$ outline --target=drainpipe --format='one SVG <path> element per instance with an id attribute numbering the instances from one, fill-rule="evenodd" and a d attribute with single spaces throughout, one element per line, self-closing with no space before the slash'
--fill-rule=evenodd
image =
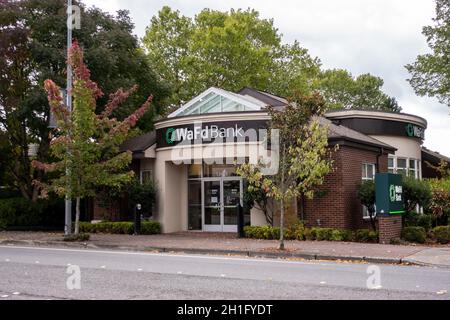
<path id="1" fill-rule="evenodd" d="M 379 164 L 380 163 L 379 158 L 383 155 L 384 151 L 384 149 L 385 148 L 381 147 L 380 152 L 377 156 L 376 169 L 376 173 L 380 173 Z"/>

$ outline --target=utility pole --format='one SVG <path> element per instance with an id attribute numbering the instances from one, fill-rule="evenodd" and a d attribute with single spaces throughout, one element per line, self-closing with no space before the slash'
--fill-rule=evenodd
<path id="1" fill-rule="evenodd" d="M 68 0 L 67 7 L 67 12 L 68 16 L 67 23 L 67 74 L 66 97 L 67 101 L 66 102 L 68 110 L 70 115 L 72 111 L 72 99 L 71 95 L 72 87 L 72 69 L 70 64 L 68 60 L 69 58 L 69 54 L 72 43 L 72 20 L 73 16 L 72 5 L 72 0 Z M 69 195 L 67 195 L 65 201 L 65 227 L 64 229 L 65 235 L 70 235 L 72 232 L 72 203 L 71 199 Z M 66 174 L 69 178 L 71 173 L 69 168 L 66 168 Z"/>

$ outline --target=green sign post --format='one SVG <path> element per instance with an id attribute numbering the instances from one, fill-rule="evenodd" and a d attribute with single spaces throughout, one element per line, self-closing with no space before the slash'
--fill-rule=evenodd
<path id="1" fill-rule="evenodd" d="M 392 215 L 396 215 L 401 214 L 405 212 L 404 207 L 403 187 L 402 182 L 402 176 L 398 174 L 386 173 L 376 173 L 375 177 L 376 207 L 377 215 L 381 216 Z"/>

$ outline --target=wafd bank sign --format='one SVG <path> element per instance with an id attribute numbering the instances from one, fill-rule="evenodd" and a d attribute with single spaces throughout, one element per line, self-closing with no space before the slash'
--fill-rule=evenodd
<path id="1" fill-rule="evenodd" d="M 403 187 L 402 180 L 402 176 L 398 174 L 386 173 L 378 173 L 375 175 L 376 207 L 377 215 L 396 215 L 401 214 L 405 212 L 404 207 Z"/>
<path id="2" fill-rule="evenodd" d="M 261 141 L 267 134 L 267 120 L 250 120 L 248 121 L 238 121 L 206 123 L 199 122 L 180 126 L 174 126 L 158 129 L 156 133 L 157 137 L 157 147 L 172 147 L 181 144 L 185 145 L 198 144 L 204 144 L 216 142 L 228 142 L 251 141 Z"/>

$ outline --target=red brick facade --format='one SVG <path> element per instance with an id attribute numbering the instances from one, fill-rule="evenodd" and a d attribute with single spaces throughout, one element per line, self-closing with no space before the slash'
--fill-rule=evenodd
<path id="1" fill-rule="evenodd" d="M 370 222 L 363 219 L 362 212 L 362 207 L 357 195 L 358 186 L 362 183 L 362 164 L 367 163 L 378 165 L 377 172 L 387 172 L 387 154 L 380 155 L 378 151 L 361 149 L 351 146 L 341 145 L 339 149 L 334 155 L 334 171 L 325 178 L 325 182 L 314 199 L 305 201 L 304 216 L 305 224 L 310 227 L 315 226 L 329 227 L 347 229 L 370 228 Z"/>
<path id="2" fill-rule="evenodd" d="M 400 214 L 396 216 L 378 217 L 379 237 L 379 243 L 385 243 L 389 244 L 393 239 L 399 239 L 401 235 L 402 225 L 402 218 Z"/>

